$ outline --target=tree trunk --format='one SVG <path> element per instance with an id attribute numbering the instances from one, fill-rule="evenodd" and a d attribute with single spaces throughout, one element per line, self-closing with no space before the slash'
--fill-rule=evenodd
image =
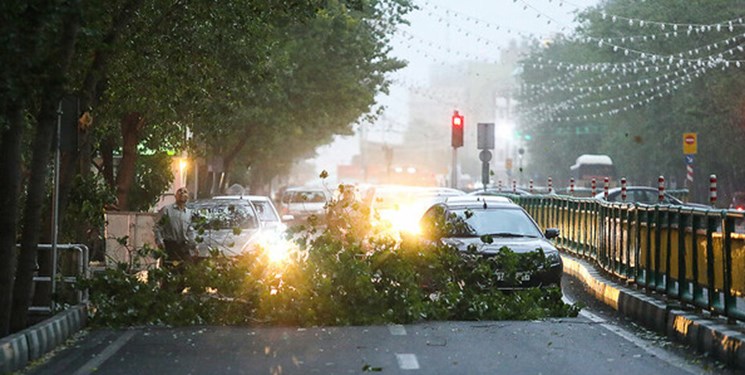
<path id="1" fill-rule="evenodd" d="M 102 40 L 102 48 L 93 51 L 93 60 L 85 76 L 81 89 L 78 93 L 80 100 L 80 106 L 83 111 L 89 111 L 96 107 L 105 90 L 106 70 L 111 59 L 111 48 L 126 31 L 134 29 L 128 28 L 145 0 L 128 0 L 123 4 L 118 13 L 113 19 L 113 23 Z M 91 132 L 89 128 L 83 126 L 79 128 L 78 139 L 78 148 L 75 152 L 63 153 L 62 158 L 59 211 L 60 217 L 64 217 L 68 201 L 68 196 L 72 187 L 73 177 L 77 174 L 88 175 L 92 166 Z M 80 225 L 87 225 L 85 222 Z"/>
<path id="2" fill-rule="evenodd" d="M 141 130 L 144 125 L 144 118 L 139 112 L 131 112 L 122 119 L 121 124 L 121 128 L 123 139 L 122 158 L 119 167 L 116 179 L 118 205 L 120 209 L 129 211 L 128 196 L 135 179 L 137 156 L 137 145 L 139 141 L 139 135 Z"/>
<path id="3" fill-rule="evenodd" d="M 51 145 L 55 130 L 55 117 L 56 101 L 51 98 L 46 98 L 41 110 L 44 115 L 38 123 L 33 146 L 34 151 L 30 168 L 30 178 L 27 189 L 27 196 L 23 219 L 21 243 L 13 295 L 13 306 L 11 324 L 11 331 L 19 331 L 27 326 L 27 313 L 32 295 L 33 278 L 37 263 L 37 249 L 41 224 L 41 217 L 43 202 L 46 195 L 46 181 L 51 151 Z M 50 264 L 50 268 L 54 266 Z"/>
<path id="4" fill-rule="evenodd" d="M 43 202 L 47 195 L 47 178 L 52 146 L 59 114 L 57 110 L 62 96 L 67 73 L 72 62 L 80 20 L 78 7 L 69 10 L 63 32 L 58 36 L 60 49 L 50 54 L 43 65 L 52 66 L 52 72 L 44 83 L 44 94 L 37 119 L 37 125 L 33 148 L 33 153 L 30 170 L 30 178 L 27 189 L 26 205 L 24 210 L 21 246 L 13 294 L 13 303 L 11 315 L 11 330 L 16 331 L 26 328 L 33 287 L 33 278 L 37 263 L 37 251 L 42 223 Z M 56 265 L 48 264 L 50 271 Z"/>
<path id="5" fill-rule="evenodd" d="M 113 159 L 114 141 L 112 136 L 108 136 L 102 141 L 101 145 L 100 150 L 102 161 L 101 171 L 104 179 L 108 186 L 112 188 L 115 186 Z"/>
<path id="6" fill-rule="evenodd" d="M 105 89 L 106 75 L 106 71 L 111 58 L 111 48 L 128 29 L 127 28 L 135 17 L 138 11 L 142 6 L 144 0 L 128 0 L 122 7 L 118 13 L 113 19 L 112 26 L 102 40 L 102 47 L 94 52 L 94 57 L 83 83 L 80 95 L 82 110 L 88 110 L 96 106 Z M 82 128 L 79 134 L 79 145 L 80 149 L 79 160 L 80 173 L 84 175 L 89 175 L 92 164 L 92 146 L 91 133 L 88 129 Z"/>
<path id="7" fill-rule="evenodd" d="M 0 338 L 10 334 L 10 326 L 17 255 L 16 244 L 16 233 L 18 221 L 21 169 L 21 146 L 24 126 L 23 107 L 19 102 L 6 109 L 5 117 L 9 122 L 8 126 L 2 134 L 0 141 L 0 180 L 4 181 L 0 186 L 0 259 L 3 259 L 0 263 Z"/>

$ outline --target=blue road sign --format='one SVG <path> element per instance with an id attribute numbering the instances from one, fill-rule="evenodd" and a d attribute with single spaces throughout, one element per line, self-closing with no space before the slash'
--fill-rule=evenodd
<path id="1" fill-rule="evenodd" d="M 694 155 L 685 155 L 685 161 L 687 165 L 693 164 L 694 162 Z"/>

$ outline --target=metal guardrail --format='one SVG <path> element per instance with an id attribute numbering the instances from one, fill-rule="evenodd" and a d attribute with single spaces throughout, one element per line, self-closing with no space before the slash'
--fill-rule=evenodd
<path id="1" fill-rule="evenodd" d="M 557 243 L 563 250 L 591 260 L 612 275 L 640 286 L 651 292 L 657 292 L 686 305 L 745 322 L 745 224 L 744 213 L 732 210 L 704 209 L 681 206 L 614 203 L 585 198 L 551 195 L 513 196 L 513 200 L 522 206 L 545 228 L 552 227 L 559 228 L 561 233 Z"/>
<path id="2" fill-rule="evenodd" d="M 56 300 L 58 293 L 56 281 L 60 280 L 64 283 L 69 284 L 75 283 L 79 277 L 89 277 L 89 250 L 87 246 L 82 244 L 57 244 L 55 250 L 51 244 L 39 244 L 37 248 L 38 252 L 37 258 L 43 255 L 42 251 L 64 251 L 69 253 L 73 260 L 76 260 L 77 266 L 75 270 L 75 274 L 65 274 L 59 269 L 63 267 L 60 263 L 71 258 L 60 257 L 55 254 L 49 254 L 50 258 L 57 260 L 57 264 L 51 268 L 51 274 L 47 275 L 41 275 L 37 274 L 33 279 L 35 285 L 42 283 L 51 283 L 51 297 L 48 304 L 31 306 L 29 308 L 29 312 L 34 312 L 49 313 L 53 312 L 60 301 Z M 76 297 L 74 301 L 69 301 L 70 304 L 78 304 L 87 302 L 88 298 L 88 290 L 78 290 L 75 294 Z"/>

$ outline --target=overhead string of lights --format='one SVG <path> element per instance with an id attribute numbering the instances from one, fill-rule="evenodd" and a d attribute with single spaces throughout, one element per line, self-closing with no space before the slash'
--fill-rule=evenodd
<path id="1" fill-rule="evenodd" d="M 460 104 L 458 100 L 453 100 L 453 95 L 446 95 L 426 89 L 421 86 L 401 78 L 396 78 L 392 80 L 392 83 L 401 87 L 405 88 L 419 96 L 423 97 L 441 105 L 446 105 L 452 107 L 456 107 Z"/>
<path id="2" fill-rule="evenodd" d="M 686 31 L 689 36 L 693 32 L 700 32 L 729 30 L 731 32 L 738 27 L 745 27 L 745 18 L 741 16 L 711 24 L 693 23 L 682 23 L 670 22 L 654 21 L 608 14 L 605 12 L 600 13 L 602 20 L 610 19 L 613 23 L 621 21 L 631 26 L 637 25 L 640 27 L 650 26 L 651 27 L 657 27 L 661 30 Z"/>
<path id="3" fill-rule="evenodd" d="M 456 52 L 466 60 L 489 63 L 499 63 L 498 59 L 480 56 L 464 51 L 457 51 L 451 48 L 443 46 L 434 42 L 425 40 L 414 35 L 400 28 L 398 32 L 408 40 L 419 42 L 415 45 L 410 43 L 405 44 L 407 48 L 423 55 L 428 58 L 432 58 L 446 65 L 443 60 L 435 57 L 420 48 L 419 46 L 426 46 L 437 51 L 450 55 L 456 54 Z"/>
<path id="4" fill-rule="evenodd" d="M 734 32 L 735 29 L 745 27 L 745 17 L 737 17 L 714 23 L 709 24 L 699 23 L 682 23 L 655 21 L 628 17 L 601 12 L 600 16 L 602 20 L 610 19 L 613 23 L 622 22 L 630 27 L 651 28 L 659 28 L 662 32 L 650 34 L 643 34 L 631 36 L 610 37 L 578 36 L 569 35 L 569 37 L 574 37 L 577 41 L 589 43 L 601 41 L 607 43 L 619 42 L 623 43 L 627 42 L 655 40 L 658 38 L 667 38 L 680 36 L 679 31 L 686 35 L 690 35 L 693 33 L 702 33 L 714 31 L 719 32 Z M 548 23 L 552 22 L 559 24 L 562 22 L 557 21 L 529 3 L 525 0 L 519 0 L 523 4 L 523 10 L 530 9 L 536 13 L 536 17 L 548 19 Z M 558 1 L 560 8 L 564 4 L 569 4 L 576 10 L 582 9 L 580 6 L 567 1 Z M 567 25 L 563 25 L 562 30 L 566 29 Z M 552 4 L 552 0 L 547 1 Z"/>
<path id="5" fill-rule="evenodd" d="M 568 34 L 567 37 L 574 41 L 584 43 L 596 43 L 600 42 L 623 49 L 620 44 L 628 43 L 652 41 L 662 38 L 680 37 L 685 35 L 689 36 L 693 33 L 699 34 L 713 31 L 720 32 L 733 32 L 738 28 L 745 27 L 745 17 L 739 17 L 709 24 L 685 23 L 676 23 L 646 20 L 602 13 L 603 19 L 610 19 L 614 22 L 622 21 L 631 26 L 637 26 L 642 28 L 653 27 L 659 27 L 661 31 L 656 33 L 620 36 L 616 37 L 602 37 Z M 434 4 L 426 0 L 422 0 L 423 4 L 429 6 L 425 14 L 466 36 L 473 34 L 460 26 L 451 25 L 447 17 L 452 15 L 476 25 L 482 25 L 495 30 L 502 30 L 510 34 L 518 35 L 527 39 L 538 40 L 540 36 L 532 32 L 519 31 Z M 518 0 L 523 4 L 522 9 L 525 11 L 529 9 L 535 13 L 536 17 L 546 19 L 548 24 L 554 23 L 560 27 L 560 31 L 566 32 L 570 26 L 562 23 L 524 0 Z M 582 9 L 578 5 L 564 1 L 558 1 L 560 8 L 564 4 L 569 4 L 576 10 Z M 488 45 L 494 42 L 477 35 L 476 42 L 484 42 Z M 437 14 L 438 11 L 443 13 Z"/>
<path id="6" fill-rule="evenodd" d="M 554 109 L 571 110 L 593 108 L 597 108 L 608 105 L 612 105 L 637 98 L 646 96 L 648 93 L 661 91 L 666 87 L 670 87 L 683 82 L 688 82 L 704 73 L 711 68 L 705 67 L 699 68 L 690 68 L 690 71 L 685 70 L 681 72 L 676 72 L 670 75 L 670 79 L 663 81 L 661 79 L 654 82 L 648 81 L 639 84 L 635 89 L 641 88 L 641 91 L 636 92 L 624 95 L 618 95 L 612 98 L 605 98 L 597 100 L 593 102 L 587 102 L 575 105 L 576 101 L 574 97 L 560 102 L 547 104 L 542 104 L 543 108 Z M 590 91 L 580 94 L 586 96 L 597 94 L 604 94 L 603 90 L 597 91 Z M 609 95 L 615 95 L 611 91 Z"/>
<path id="7" fill-rule="evenodd" d="M 669 72 L 684 71 L 688 67 L 679 67 L 675 70 L 668 69 L 672 66 L 666 65 L 666 72 L 650 77 L 645 77 L 624 81 L 620 81 L 627 76 L 625 74 L 613 76 L 609 74 L 603 73 L 596 75 L 585 80 L 569 83 L 554 85 L 550 85 L 536 84 L 526 85 L 526 91 L 536 94 L 549 94 L 557 91 L 564 92 L 576 92 L 611 91 L 615 89 L 631 88 L 633 86 L 640 86 L 653 80 L 658 82 L 662 79 L 667 79 Z M 595 85 L 587 85 L 601 79 L 603 84 Z M 632 78 L 638 77 L 638 75 L 634 75 Z M 659 73 L 659 70 L 654 71 Z"/>
<path id="8" fill-rule="evenodd" d="M 615 42 L 613 38 L 583 37 L 577 37 L 581 40 L 594 43 L 601 48 L 608 48 L 625 56 L 634 55 L 639 59 L 625 62 L 606 62 L 582 64 L 553 60 L 548 60 L 543 64 L 532 64 L 534 68 L 556 67 L 557 69 L 591 71 L 617 67 L 623 68 L 638 65 L 656 64 L 664 58 L 670 63 L 676 61 L 680 63 L 689 62 L 698 63 L 697 59 L 689 58 L 695 54 L 699 54 L 702 50 L 710 51 L 717 48 L 721 45 L 735 42 L 744 34 L 739 34 L 706 45 L 675 54 L 661 54 L 636 48 L 630 48 Z M 687 34 L 711 31 L 734 31 L 738 27 L 745 27 L 742 23 L 742 17 L 709 24 L 669 23 L 636 19 L 626 17 L 611 15 L 611 19 L 623 19 L 630 23 L 643 26 L 658 25 L 662 28 L 668 27 L 670 31 L 667 36 L 679 36 L 678 30 L 684 28 Z M 424 4 L 429 5 L 433 10 L 442 9 L 446 15 L 452 14 L 470 21 L 479 22 L 496 29 L 512 30 L 445 8 L 424 0 Z M 621 42 L 642 42 L 650 39 L 655 40 L 657 36 L 653 35 L 620 37 Z M 438 21 L 466 36 L 471 36 L 469 32 L 460 27 L 455 28 L 449 21 L 439 16 Z M 450 53 L 462 52 L 428 42 L 432 46 L 443 52 Z M 536 8 L 520 0 L 526 4 L 523 8 L 533 10 L 547 19 L 552 18 L 542 13 Z M 475 40 L 488 46 L 491 42 L 486 38 L 479 37 Z M 535 33 L 514 32 L 519 35 L 535 38 Z M 471 57 L 483 61 L 488 60 L 466 52 L 466 57 Z M 430 10 L 427 14 L 436 17 L 438 16 Z M 743 63 L 745 60 L 731 60 L 736 63 Z M 724 59 L 724 55 L 718 57 Z"/>
<path id="9" fill-rule="evenodd" d="M 552 121 L 586 120 L 610 115 L 635 108 L 672 92 L 715 67 L 719 67 L 724 70 L 733 66 L 740 68 L 745 62 L 740 56 L 743 48 L 741 39 L 745 37 L 743 32 L 705 45 L 674 53 L 660 53 L 626 45 L 646 42 L 660 38 L 680 37 L 711 32 L 734 32 L 745 25 L 740 17 L 711 24 L 659 22 L 605 14 L 601 14 L 602 18 L 642 28 L 657 27 L 662 32 L 643 35 L 612 37 L 576 36 L 576 41 L 594 44 L 625 56 L 634 56 L 634 60 L 623 62 L 598 62 L 583 64 L 540 58 L 537 63 L 523 64 L 523 68 L 547 69 L 564 73 L 545 82 L 524 85 L 531 88 L 540 88 L 548 90 L 578 90 L 577 98 L 553 107 L 554 113 L 545 118 Z M 636 83 L 637 87 L 648 82 L 658 83 L 671 77 L 675 78 L 639 92 L 593 103 L 575 104 L 593 92 L 616 89 L 629 89 Z M 613 85 L 606 83 L 609 75 L 620 75 L 646 73 L 657 73 L 663 71 L 662 75 L 619 84 L 615 81 Z M 443 9 L 446 15 L 454 15 L 478 25 L 482 23 L 499 31 L 502 27 L 464 14 L 443 8 L 424 0 L 434 10 Z M 575 116 L 558 116 L 556 111 L 560 110 L 596 108 L 609 105 L 618 106 L 610 110 Z M 438 21 L 460 33 L 471 35 L 461 27 L 456 28 L 445 18 L 439 16 Z M 460 52 L 430 42 L 431 47 L 447 53 Z M 605 83 L 592 87 L 586 84 L 605 78 Z M 524 4 L 523 9 L 541 12 L 537 9 L 521 0 Z M 535 38 L 534 33 L 514 33 L 529 38 Z M 577 77 L 583 78 L 585 83 L 571 82 Z M 488 59 L 478 58 L 474 60 L 494 62 Z M 477 42 L 484 43 L 484 38 L 478 37 Z M 438 17 L 431 10 L 428 15 Z M 593 72 L 595 77 L 586 77 Z M 633 104 L 627 102 L 637 99 Z"/>
<path id="10" fill-rule="evenodd" d="M 584 71 L 600 71 L 610 69 L 630 69 L 657 64 L 700 65 L 716 60 L 737 65 L 739 67 L 745 62 L 743 58 L 729 59 L 725 58 L 726 53 L 733 57 L 736 51 L 743 51 L 742 44 L 737 44 L 739 39 L 745 38 L 745 33 L 743 33 L 699 47 L 693 48 L 686 51 L 670 54 L 658 54 L 647 51 L 623 49 L 625 55 L 632 53 L 637 55 L 639 59 L 623 62 L 569 63 L 552 59 L 537 58 L 538 63 L 529 63 L 525 66 L 535 69 L 577 70 Z M 736 46 L 721 51 L 717 51 L 720 47 L 728 46 L 734 42 Z M 693 56 L 713 50 L 710 54 L 698 57 Z M 601 42 L 597 47 L 603 47 Z M 614 47 L 614 53 L 619 50 Z"/>
<path id="11" fill-rule="evenodd" d="M 594 103 L 585 103 L 579 109 L 585 109 L 593 106 L 598 107 L 602 105 L 611 105 L 615 103 L 616 107 L 611 109 L 597 112 L 570 116 L 564 116 L 560 115 L 560 111 L 576 110 L 578 107 L 568 106 L 561 106 L 552 112 L 552 108 L 546 107 L 538 109 L 525 111 L 523 113 L 528 115 L 543 122 L 557 122 L 590 120 L 614 115 L 623 112 L 638 108 L 653 101 L 666 96 L 686 85 L 707 72 L 712 68 L 704 67 L 698 72 L 681 77 L 675 79 L 650 89 L 643 90 L 634 94 L 616 98 L 607 99 Z M 642 97 L 649 96 L 629 104 L 628 100 Z M 729 67 L 722 66 L 721 69 L 725 71 Z"/>
<path id="12" fill-rule="evenodd" d="M 603 78 L 603 84 L 590 86 L 591 85 L 584 85 L 582 81 L 572 84 L 544 86 L 539 84 L 533 85 L 527 90 L 539 98 L 550 93 L 559 92 L 579 93 L 588 92 L 592 93 L 597 92 L 620 90 L 647 85 L 653 82 L 659 82 L 663 80 L 667 80 L 670 76 L 688 72 L 693 66 L 687 65 L 673 69 L 671 65 L 667 65 L 662 67 L 665 72 L 656 75 L 634 79 L 627 81 L 620 81 L 621 77 L 615 77 L 607 75 Z M 656 73 L 661 69 L 655 69 Z M 599 76 L 592 77 L 593 80 Z M 700 67 L 700 65 L 695 65 L 695 67 Z M 638 75 L 633 76 L 638 78 Z"/>
<path id="13" fill-rule="evenodd" d="M 469 23 L 475 26 L 483 25 L 487 28 L 497 31 L 503 31 L 510 35 L 514 35 L 533 40 L 540 38 L 540 36 L 532 32 L 520 31 L 503 25 L 495 24 L 486 20 L 471 16 L 467 14 L 435 4 L 427 0 L 420 0 L 427 10 L 423 13 L 440 23 L 468 37 L 474 33 L 471 31 L 467 31 L 464 27 L 452 25 L 447 17 L 453 16 L 467 24 Z M 496 43 L 480 36 L 476 36 L 476 41 L 488 45 Z M 436 13 L 441 12 L 440 15 Z"/>
<path id="14" fill-rule="evenodd" d="M 666 80 L 670 78 L 674 81 L 680 78 L 685 79 L 693 76 L 697 77 L 709 70 L 718 67 L 722 70 L 740 65 L 733 65 L 726 61 L 716 60 L 709 60 L 706 64 L 684 65 L 681 69 L 654 77 L 644 78 L 637 81 L 636 87 L 641 87 L 645 85 Z M 577 88 L 567 88 L 567 91 L 572 93 L 576 91 L 580 93 L 585 92 L 593 94 L 600 93 L 607 91 L 630 89 L 633 87 L 632 82 L 627 82 L 624 84 L 615 83 L 610 85 L 605 85 L 593 87 L 584 87 L 580 90 Z M 531 101 L 540 101 L 541 98 L 534 95 Z M 616 99 L 632 99 L 629 95 Z M 572 103 L 577 101 L 577 99 L 570 99 L 569 102 Z M 737 46 L 732 49 L 742 48 L 742 46 Z M 644 90 L 640 93 L 644 94 Z M 582 106 L 579 108 L 587 108 Z M 667 93 L 672 92 L 668 90 Z M 577 109 L 576 107 L 571 109 Z"/>

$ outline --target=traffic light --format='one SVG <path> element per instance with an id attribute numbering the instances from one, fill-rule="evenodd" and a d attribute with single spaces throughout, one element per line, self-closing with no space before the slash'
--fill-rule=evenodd
<path id="1" fill-rule="evenodd" d="M 464 121 L 464 117 L 457 112 L 459 111 L 454 111 L 451 120 L 452 135 L 451 140 L 451 144 L 453 148 L 458 148 L 463 146 L 463 137 Z"/>

